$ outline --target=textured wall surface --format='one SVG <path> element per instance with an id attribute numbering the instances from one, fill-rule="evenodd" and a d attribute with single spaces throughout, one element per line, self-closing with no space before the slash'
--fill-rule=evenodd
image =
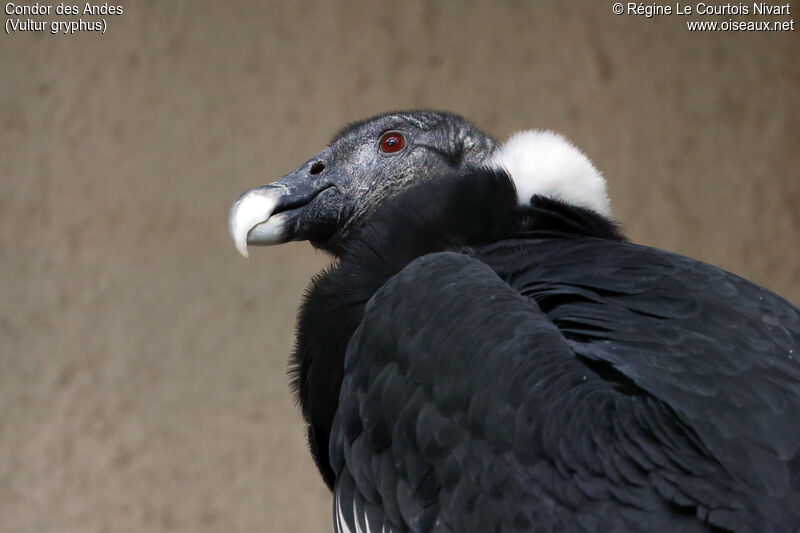
<path id="1" fill-rule="evenodd" d="M 125 14 L 108 18 L 108 33 L 67 36 L 38 33 L 0 35 L 0 515 L 2 532 L 277 531 L 327 531 L 330 527 L 330 499 L 306 452 L 300 418 L 287 385 L 286 362 L 292 346 L 295 312 L 307 280 L 328 261 L 304 242 L 252 252 L 249 262 L 238 256 L 226 233 L 226 214 L 234 198 L 249 187 L 276 179 L 318 151 L 342 123 L 394 108 L 445 108 L 465 115 L 501 139 L 518 128 L 539 127 L 563 131 L 593 159 L 609 180 L 613 209 L 633 240 L 695 256 L 749 278 L 800 303 L 800 174 L 800 33 L 691 33 L 680 18 L 614 16 L 609 1 L 543 2 L 346 2 L 154 1 L 123 2 Z"/>

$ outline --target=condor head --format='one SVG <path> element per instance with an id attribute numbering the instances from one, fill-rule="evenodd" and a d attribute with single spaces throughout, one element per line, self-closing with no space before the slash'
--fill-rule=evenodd
<path id="1" fill-rule="evenodd" d="M 344 127 L 327 147 L 293 171 L 273 183 L 249 190 L 237 199 L 228 215 L 229 230 L 238 250 L 247 257 L 247 245 L 273 245 L 295 240 L 308 240 L 316 247 L 337 255 L 341 254 L 349 236 L 364 223 L 383 201 L 415 183 L 459 171 L 487 160 L 495 149 L 495 142 L 461 117 L 443 112 L 387 113 Z"/>

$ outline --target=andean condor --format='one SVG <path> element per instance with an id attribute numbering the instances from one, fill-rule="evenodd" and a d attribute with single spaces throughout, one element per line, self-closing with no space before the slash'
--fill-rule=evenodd
<path id="1" fill-rule="evenodd" d="M 334 264 L 312 280 L 300 312 L 292 371 L 314 461 L 333 494 L 335 531 L 546 532 L 800 531 L 800 311 L 771 292 L 711 265 L 672 253 L 627 242 L 611 218 L 604 180 L 588 158 L 558 134 L 536 130 L 517 134 L 501 146 L 459 116 L 437 112 L 387 113 L 343 128 L 327 148 L 278 181 L 246 192 L 235 202 L 229 217 L 230 234 L 244 256 L 247 245 L 306 240 L 335 256 Z"/>

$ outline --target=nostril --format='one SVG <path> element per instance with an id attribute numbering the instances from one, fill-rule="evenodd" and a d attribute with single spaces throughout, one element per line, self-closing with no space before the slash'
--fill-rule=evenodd
<path id="1" fill-rule="evenodd" d="M 314 163 L 313 163 L 310 169 L 310 173 L 313 174 L 318 174 L 322 172 L 325 168 L 324 162 L 318 161 Z"/>

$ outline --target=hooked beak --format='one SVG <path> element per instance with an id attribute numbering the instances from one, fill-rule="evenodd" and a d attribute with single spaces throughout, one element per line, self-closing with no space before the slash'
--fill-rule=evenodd
<path id="1" fill-rule="evenodd" d="M 325 170 L 328 148 L 297 169 L 274 183 L 249 190 L 240 196 L 232 206 L 228 219 L 229 232 L 237 249 L 244 257 L 248 257 L 247 245 L 273 245 L 295 240 L 314 239 L 324 230 L 329 231 L 326 223 L 326 206 L 316 206 L 310 209 L 315 199 L 324 191 L 335 186 L 328 178 L 328 174 Z"/>

